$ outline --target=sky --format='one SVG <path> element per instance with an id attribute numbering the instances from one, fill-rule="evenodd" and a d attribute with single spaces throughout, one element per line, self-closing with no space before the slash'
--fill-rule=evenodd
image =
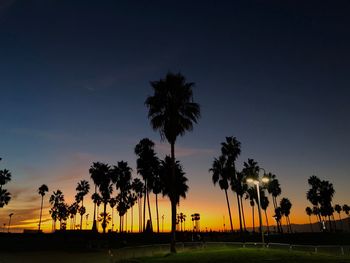
<path id="1" fill-rule="evenodd" d="M 8 168 L 12 174 L 12 181 L 5 187 L 13 194 L 10 204 L 0 210 L 0 226 L 8 222 L 8 214 L 13 212 L 13 226 L 19 228 L 36 228 L 41 200 L 36 189 L 45 182 L 51 191 L 61 188 L 68 202 L 73 202 L 77 182 L 82 179 L 90 180 L 88 170 L 93 161 L 107 162 L 112 165 L 121 160 L 127 161 L 136 174 L 136 157 L 132 150 L 141 138 L 148 137 L 156 143 L 156 151 L 161 158 L 170 153 L 167 143 L 160 140 L 159 134 L 151 129 L 144 104 L 146 97 L 153 94 L 150 82 L 164 77 L 167 72 L 181 72 L 189 82 L 194 82 L 194 100 L 201 105 L 201 118 L 193 130 L 177 140 L 176 151 L 188 178 L 190 190 L 178 209 L 188 215 L 198 211 L 201 215 L 201 226 L 210 229 L 222 229 L 224 220 L 229 225 L 224 193 L 212 184 L 211 175 L 208 171 L 214 158 L 220 154 L 220 144 L 228 136 L 235 136 L 242 144 L 242 153 L 236 163 L 239 170 L 248 158 L 253 158 L 267 171 L 276 174 L 282 186 L 282 197 L 290 198 L 292 205 L 291 223 L 305 223 L 308 219 L 304 211 L 308 203 L 305 197 L 308 177 L 314 175 L 333 183 L 336 191 L 333 203 L 348 204 L 350 131 L 349 77 L 350 59 L 350 3 L 346 1 L 239 1 L 75 1 L 36 0 L 28 1 L 0 0 L 0 155 L 3 159 L 0 163 L 0 169 Z M 165 216 L 165 230 L 170 226 L 170 204 L 167 199 L 160 199 L 160 214 Z M 51 229 L 47 196 L 44 203 L 44 230 Z M 239 227 L 235 196 L 230 193 L 230 198 L 235 228 Z M 248 202 L 245 206 L 247 224 L 251 225 L 251 214 Z M 92 204 L 87 204 L 87 212 L 92 218 Z M 273 210 L 269 208 L 269 217 L 272 222 Z"/>

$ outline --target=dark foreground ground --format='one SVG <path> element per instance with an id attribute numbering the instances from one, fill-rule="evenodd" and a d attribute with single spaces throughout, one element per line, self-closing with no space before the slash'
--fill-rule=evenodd
<path id="1" fill-rule="evenodd" d="M 169 233 L 152 234 L 134 233 L 121 234 L 115 233 L 101 234 L 97 234 L 90 231 L 68 231 L 64 232 L 58 232 L 51 234 L 37 234 L 39 233 L 26 234 L 0 233 L 0 251 L 12 251 L 16 252 L 21 251 L 51 251 L 55 250 L 71 252 L 81 251 L 82 252 L 99 250 L 100 249 L 116 249 L 124 247 L 154 244 L 164 244 L 169 243 L 170 237 Z M 272 235 L 265 237 L 267 242 L 274 243 L 298 244 L 309 245 L 333 245 L 350 246 L 350 233 L 294 233 L 296 234 Z M 209 242 L 260 242 L 262 237 L 258 234 L 246 234 L 243 238 L 237 233 L 206 232 L 194 235 L 189 231 L 184 233 L 177 233 L 177 238 L 178 242 L 190 242 L 194 241 Z"/>
<path id="2" fill-rule="evenodd" d="M 202 263 L 217 262 L 223 263 L 230 262 L 252 263 L 259 262 L 273 262 L 294 263 L 309 262 L 346 263 L 350 263 L 350 256 L 333 256 L 321 254 L 316 254 L 305 252 L 300 252 L 270 249 L 238 248 L 216 248 L 214 249 L 206 249 L 181 252 L 174 255 L 166 254 L 161 254 L 149 257 L 121 260 L 116 257 L 112 257 L 103 251 L 97 252 L 62 252 L 56 251 L 11 253 L 7 252 L 0 252 L 0 262 L 3 263 L 59 263 L 63 262 L 68 263 L 110 263 L 118 262 L 131 263 L 140 262 L 151 263 L 156 262 L 175 263 L 179 262 L 184 263 L 204 262 Z"/>

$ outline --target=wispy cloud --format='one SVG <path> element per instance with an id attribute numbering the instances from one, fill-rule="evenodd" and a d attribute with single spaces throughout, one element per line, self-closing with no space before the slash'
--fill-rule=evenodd
<path id="1" fill-rule="evenodd" d="M 176 146 L 176 156 L 181 157 L 196 156 L 201 155 L 199 156 L 213 154 L 215 151 L 213 149 L 201 148 L 197 148 L 180 146 Z M 156 147 L 157 151 L 158 152 L 163 155 L 169 155 L 170 153 L 170 145 L 165 143 L 156 143 Z"/>

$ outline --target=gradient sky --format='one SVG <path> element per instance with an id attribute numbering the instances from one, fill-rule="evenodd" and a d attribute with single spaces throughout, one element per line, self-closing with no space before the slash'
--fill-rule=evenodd
<path id="1" fill-rule="evenodd" d="M 36 224 L 40 200 L 36 190 L 44 182 L 51 190 L 62 189 L 68 200 L 72 202 L 77 181 L 89 178 L 88 169 L 93 161 L 103 161 L 112 164 L 124 159 L 135 169 L 136 158 L 132 150 L 140 139 L 148 137 L 157 143 L 156 151 L 163 157 L 169 153 L 169 148 L 150 127 L 144 100 L 153 93 L 148 81 L 161 79 L 169 71 L 182 72 L 188 80 L 195 83 L 194 98 L 201 105 L 202 117 L 192 132 L 178 140 L 177 152 L 189 179 L 190 193 L 178 210 L 188 213 L 201 212 L 203 226 L 215 229 L 221 228 L 224 216 L 228 219 L 224 193 L 212 185 L 209 169 L 214 157 L 219 155 L 220 144 L 226 136 L 235 136 L 242 142 L 242 153 L 238 161 L 238 168 L 249 158 L 254 158 L 261 167 L 276 174 L 282 185 L 282 196 L 290 199 L 293 204 L 291 221 L 299 224 L 307 221 L 304 210 L 308 203 L 305 197 L 308 177 L 314 174 L 333 183 L 336 191 L 334 203 L 349 203 L 350 95 L 350 16 L 350 1 L 339 1 L 321 5 L 318 1 L 192 1 L 83 1 L 33 0 L 29 1 L 1 0 L 0 8 L 0 155 L 3 159 L 0 166 L 11 170 L 14 180 L 6 186 L 14 197 L 9 205 L 0 210 L 0 224 L 7 222 L 9 213 L 14 212 L 14 224 L 21 228 Z M 170 218 L 169 203 L 164 200 L 161 204 L 161 214 L 165 214 L 167 227 Z M 236 203 L 231 193 L 235 228 L 237 224 Z M 43 215 L 49 217 L 47 208 Z M 93 214 L 89 206 L 88 213 Z"/>

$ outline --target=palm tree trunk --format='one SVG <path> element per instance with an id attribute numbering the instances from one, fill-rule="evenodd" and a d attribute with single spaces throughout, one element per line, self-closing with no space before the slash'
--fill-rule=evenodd
<path id="1" fill-rule="evenodd" d="M 172 187 L 172 195 L 173 197 L 171 199 L 171 210 L 172 214 L 171 216 L 172 220 L 171 225 L 171 235 L 170 252 L 172 253 L 176 253 L 176 208 L 176 201 L 174 197 L 174 191 Z M 175 170 L 175 142 L 171 142 L 171 150 L 172 170 L 172 185 L 176 185 Z"/>
<path id="2" fill-rule="evenodd" d="M 94 209 L 93 220 L 93 224 L 92 229 L 93 231 L 97 231 L 97 227 L 96 216 L 96 204 L 94 201 Z M 97 186 L 95 183 L 95 195 L 97 192 Z"/>
<path id="3" fill-rule="evenodd" d="M 112 226 L 111 229 L 113 233 L 114 227 L 114 210 L 112 206 L 112 220 L 111 218 L 112 222 L 111 223 Z"/>
<path id="4" fill-rule="evenodd" d="M 145 216 L 146 210 L 146 204 L 147 188 L 147 181 L 145 178 L 145 187 L 144 198 L 143 213 L 143 233 L 145 230 L 145 222 L 146 220 L 145 221 L 146 214 Z"/>
<path id="5" fill-rule="evenodd" d="M 269 226 L 267 214 L 266 208 L 265 211 L 264 209 L 266 221 L 267 228 L 267 232 L 269 235 Z"/>
<path id="6" fill-rule="evenodd" d="M 81 215 L 80 230 L 82 230 L 83 220 L 83 214 L 79 214 Z M 82 208 L 83 206 L 83 196 L 82 198 Z"/>
<path id="7" fill-rule="evenodd" d="M 139 212 L 139 232 L 142 232 L 142 203 L 141 203 L 142 201 L 140 197 L 138 198 L 139 200 L 138 204 Z"/>
<path id="8" fill-rule="evenodd" d="M 128 230 L 128 225 L 127 227 L 128 220 L 127 219 L 128 211 L 126 211 L 125 216 L 125 231 L 127 234 Z M 124 226 L 124 220 L 123 222 L 123 228 Z"/>
<path id="9" fill-rule="evenodd" d="M 311 231 L 311 232 L 315 232 L 313 230 L 311 219 L 311 216 L 309 216 L 309 220 Z"/>
<path id="10" fill-rule="evenodd" d="M 238 208 L 239 215 L 240 231 L 241 235 L 243 232 L 242 221 L 241 208 L 240 206 L 239 197 L 238 193 L 236 193 Z"/>
<path id="11" fill-rule="evenodd" d="M 156 196 L 156 206 L 157 220 L 157 233 L 159 233 L 159 218 L 158 203 L 158 194 L 154 195 Z"/>
<path id="12" fill-rule="evenodd" d="M 133 233 L 133 205 L 131 208 L 131 233 Z"/>
<path id="13" fill-rule="evenodd" d="M 102 225 L 104 235 L 106 232 L 106 212 L 107 204 L 105 201 L 104 206 L 103 222 Z"/>
<path id="14" fill-rule="evenodd" d="M 240 200 L 242 212 L 242 216 L 244 228 L 245 233 L 246 231 L 246 226 L 245 219 L 244 208 L 242 200 L 242 196 L 240 196 Z"/>
<path id="15" fill-rule="evenodd" d="M 252 206 L 252 221 L 253 219 L 252 223 L 253 229 L 253 233 L 255 233 L 255 226 L 254 211 L 254 206 Z"/>
<path id="16" fill-rule="evenodd" d="M 119 233 L 122 233 L 122 217 L 119 213 L 120 220 L 119 224 L 120 222 L 119 227 L 120 225 L 119 229 Z"/>
<path id="17" fill-rule="evenodd" d="M 231 215 L 230 207 L 227 191 L 227 189 L 224 189 L 225 193 L 225 195 L 227 203 L 229 215 L 230 221 L 231 232 L 233 232 L 232 216 Z"/>
<path id="18" fill-rule="evenodd" d="M 43 194 L 42 196 L 41 205 L 40 214 L 39 221 L 38 232 L 40 232 L 41 222 L 42 215 L 43 201 Z"/>
<path id="19" fill-rule="evenodd" d="M 147 202 L 149 215 L 150 225 L 151 232 L 153 232 L 153 227 L 152 220 L 151 211 L 149 197 L 149 192 L 147 189 Z"/>

